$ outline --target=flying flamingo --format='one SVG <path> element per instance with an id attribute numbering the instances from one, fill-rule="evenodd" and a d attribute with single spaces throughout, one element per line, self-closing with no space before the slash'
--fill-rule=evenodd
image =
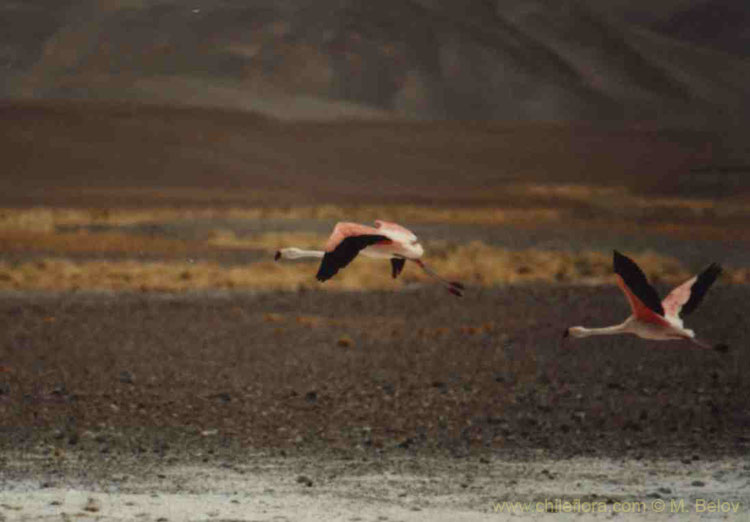
<path id="1" fill-rule="evenodd" d="M 341 269 L 345 267 L 359 254 L 373 258 L 390 259 L 392 270 L 392 277 L 396 278 L 402 271 L 407 260 L 413 261 L 429 275 L 445 286 L 450 293 L 460 297 L 464 288 L 461 283 L 447 281 L 432 270 L 420 258 L 424 251 L 415 234 L 409 230 L 397 224 L 376 219 L 374 227 L 346 222 L 337 223 L 325 246 L 325 251 L 305 250 L 293 247 L 282 249 L 276 252 L 274 259 L 323 258 L 316 276 L 319 281 L 323 282 L 331 278 Z"/>
<path id="2" fill-rule="evenodd" d="M 713 263 L 700 273 L 672 290 L 662 302 L 656 291 L 648 282 L 644 274 L 635 262 L 615 250 L 614 255 L 614 270 L 617 275 L 617 283 L 628 300 L 632 313 L 623 323 L 609 327 L 597 328 L 571 327 L 564 332 L 564 336 L 581 337 L 629 333 L 645 339 L 658 340 L 687 340 L 703 348 L 712 348 L 722 352 L 727 351 L 728 346 L 724 344 L 712 346 L 695 338 L 694 331 L 683 327 L 683 322 L 680 316 L 685 316 L 694 311 L 722 270 L 718 264 Z"/>

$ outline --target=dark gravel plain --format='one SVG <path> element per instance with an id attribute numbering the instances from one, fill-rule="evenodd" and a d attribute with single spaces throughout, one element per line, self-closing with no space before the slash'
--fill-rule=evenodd
<path id="1" fill-rule="evenodd" d="M 705 338 L 730 344 L 729 354 L 693 348 L 688 344 L 650 342 L 628 337 L 596 338 L 562 342 L 561 333 L 570 324 L 603 325 L 622 320 L 627 307 L 616 287 L 522 286 L 469 290 L 461 300 L 430 286 L 394 292 L 338 293 L 311 291 L 299 293 L 67 294 L 6 293 L 0 296 L 0 358 L 13 372 L 0 375 L 0 415 L 5 449 L 64 451 L 90 456 L 121 455 L 185 456 L 190 448 L 202 448 L 196 455 L 263 449 L 294 451 L 448 452 L 456 457 L 490 450 L 519 455 L 540 450 L 558 456 L 694 457 L 745 454 L 750 443 L 748 328 L 743 312 L 750 288 L 718 284 L 687 323 Z"/>

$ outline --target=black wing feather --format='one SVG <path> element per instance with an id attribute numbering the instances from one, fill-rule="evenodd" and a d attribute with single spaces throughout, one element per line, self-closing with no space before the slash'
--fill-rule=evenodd
<path id="1" fill-rule="evenodd" d="M 664 310 L 657 292 L 648 282 L 647 278 L 635 262 L 615 250 L 613 263 L 615 273 L 621 276 L 625 283 L 635 296 L 639 298 L 644 305 L 659 315 L 664 316 Z"/>
<path id="2" fill-rule="evenodd" d="M 385 236 L 379 235 L 362 235 L 358 236 L 350 236 L 341 241 L 337 247 L 333 251 L 325 253 L 316 277 L 320 281 L 325 281 L 331 278 L 341 269 L 347 266 L 357 255 L 360 251 L 368 246 L 389 239 Z"/>
<path id="3" fill-rule="evenodd" d="M 685 316 L 694 311 L 700 303 L 710 287 L 715 281 L 722 271 L 721 266 L 716 263 L 713 263 L 708 267 L 697 277 L 696 282 L 692 285 L 690 297 L 687 302 L 683 305 L 680 315 Z"/>
<path id="4" fill-rule="evenodd" d="M 394 279 L 398 277 L 402 271 L 405 265 L 406 259 L 402 258 L 390 258 L 392 269 L 392 276 Z"/>

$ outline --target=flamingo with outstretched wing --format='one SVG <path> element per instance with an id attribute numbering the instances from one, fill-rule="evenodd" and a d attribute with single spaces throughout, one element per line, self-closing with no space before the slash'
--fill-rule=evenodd
<path id="1" fill-rule="evenodd" d="M 325 251 L 307 250 L 294 247 L 277 250 L 274 259 L 323 258 L 316 276 L 319 281 L 323 282 L 329 279 L 352 262 L 360 254 L 367 257 L 389 259 L 391 263 L 392 277 L 396 278 L 402 271 L 407 261 L 412 261 L 422 268 L 426 273 L 440 282 L 452 295 L 461 296 L 464 286 L 460 283 L 446 280 L 431 269 L 420 259 L 425 251 L 414 233 L 401 225 L 376 219 L 374 227 L 348 222 L 337 223 L 325 246 Z"/>
<path id="2" fill-rule="evenodd" d="M 697 275 L 672 290 L 662 302 L 655 289 L 649 283 L 646 277 L 634 261 L 614 250 L 614 270 L 617 275 L 617 283 L 625 295 L 630 305 L 632 313 L 622 324 L 601 328 L 571 327 L 565 330 L 564 336 L 585 337 L 598 335 L 633 334 L 645 339 L 658 340 L 686 340 L 704 348 L 711 348 L 724 352 L 729 348 L 724 344 L 711 345 L 696 338 L 694 331 L 684 327 L 682 318 L 695 310 L 722 270 L 718 264 L 713 263 Z"/>

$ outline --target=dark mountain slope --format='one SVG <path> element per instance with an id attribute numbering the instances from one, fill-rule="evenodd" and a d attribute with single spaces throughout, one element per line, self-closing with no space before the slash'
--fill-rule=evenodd
<path id="1" fill-rule="evenodd" d="M 140 0 L 101 2 L 79 0 L 35 18 L 27 13 L 23 21 L 37 37 L 7 36 L 6 54 L 15 56 L 3 72 L 6 97 L 130 99 L 211 106 L 258 111 L 281 118 L 392 117 L 427 119 L 583 120 L 655 119 L 665 124 L 678 123 L 722 124 L 747 112 L 750 63 L 742 58 L 703 49 L 688 41 L 679 41 L 582 2 L 544 0 L 463 2 L 456 0 L 203 0 L 189 4 L 170 0 L 151 2 Z M 11 2 L 0 2 L 8 12 Z"/>
<path id="2" fill-rule="evenodd" d="M 735 54 L 746 58 L 750 57 L 750 3 L 745 0 L 706 0 L 696 3 L 688 9 L 675 13 L 667 19 L 652 26 L 657 30 L 677 39 Z"/>

